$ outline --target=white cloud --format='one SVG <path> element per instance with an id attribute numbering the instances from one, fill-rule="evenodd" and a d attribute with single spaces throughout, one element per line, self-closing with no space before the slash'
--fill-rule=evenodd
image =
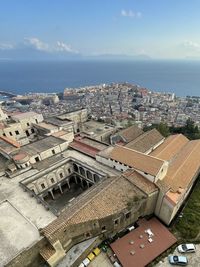
<path id="1" fill-rule="evenodd" d="M 71 45 L 65 43 L 60 41 L 57 41 L 55 45 L 51 45 L 42 41 L 35 37 L 32 37 L 28 38 L 24 38 L 25 42 L 23 43 L 27 46 L 29 46 L 37 50 L 41 51 L 50 52 L 48 53 L 59 52 L 77 53 L 78 53 L 78 51 L 72 48 Z"/>
<path id="2" fill-rule="evenodd" d="M 31 38 L 24 38 L 25 42 L 25 45 L 30 46 L 35 49 L 41 51 L 43 51 L 50 52 L 50 48 L 49 45 L 43 42 L 37 38 L 33 37 L 29 37 Z"/>
<path id="3" fill-rule="evenodd" d="M 141 18 L 142 14 L 141 12 L 135 12 L 131 10 L 127 10 L 123 9 L 121 11 L 121 16 L 125 17 L 136 18 Z"/>
<path id="4" fill-rule="evenodd" d="M 183 46 L 188 49 L 191 50 L 193 50 L 195 52 L 200 52 L 200 43 L 194 42 L 189 40 L 185 40 L 187 41 L 184 41 Z"/>
<path id="5" fill-rule="evenodd" d="M 14 48 L 14 45 L 6 43 L 0 43 L 0 50 L 10 50 Z"/>
<path id="6" fill-rule="evenodd" d="M 63 42 L 57 41 L 55 48 L 56 51 L 65 52 L 74 53 L 78 53 L 78 51 L 72 48 L 71 45 L 67 44 Z"/>

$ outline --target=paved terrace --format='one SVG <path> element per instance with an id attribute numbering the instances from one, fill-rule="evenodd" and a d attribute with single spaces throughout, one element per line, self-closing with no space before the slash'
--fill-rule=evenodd
<path id="1" fill-rule="evenodd" d="M 27 175 L 35 174 L 36 170 L 31 170 L 12 179 L 9 179 L 4 176 L 0 178 L 0 212 L 1 216 L 0 225 L 0 266 L 2 266 L 22 250 L 27 247 L 38 241 L 40 238 L 38 229 L 46 226 L 56 218 L 52 213 L 46 210 L 43 206 L 38 204 L 35 198 L 31 198 L 19 185 L 19 182 Z"/>
<path id="2" fill-rule="evenodd" d="M 46 210 L 43 206 L 38 204 L 35 198 L 31 198 L 30 195 L 23 191 L 23 189 L 19 186 L 19 182 L 25 178 L 27 176 L 31 176 L 38 172 L 35 170 L 29 170 L 29 171 L 22 174 L 12 179 L 9 179 L 5 177 L 0 177 L 0 203 L 6 200 L 7 200 L 25 217 L 39 229 L 44 227 L 47 225 L 57 217 L 50 212 Z"/>

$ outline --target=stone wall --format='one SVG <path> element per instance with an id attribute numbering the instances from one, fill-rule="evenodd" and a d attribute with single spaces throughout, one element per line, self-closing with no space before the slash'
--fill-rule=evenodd
<path id="1" fill-rule="evenodd" d="M 7 264 L 6 263 L 5 267 L 43 267 L 45 266 L 45 262 L 42 258 L 39 253 L 40 249 L 46 245 L 47 244 L 47 240 L 44 238 L 43 238 L 38 242 L 36 243 L 32 246 L 28 248 L 27 248 L 20 253 L 12 260 Z"/>

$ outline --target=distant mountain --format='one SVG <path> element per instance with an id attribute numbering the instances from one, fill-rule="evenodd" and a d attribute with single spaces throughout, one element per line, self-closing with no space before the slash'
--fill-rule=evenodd
<path id="1" fill-rule="evenodd" d="M 56 51 L 50 52 L 41 50 L 37 50 L 31 47 L 18 47 L 14 49 L 1 50 L 0 48 L 0 60 L 113 60 L 131 60 L 129 61 L 136 60 L 148 60 L 152 59 L 147 55 L 143 54 L 138 55 L 108 54 L 86 56 L 79 53 L 75 53 L 64 51 Z"/>
<path id="2" fill-rule="evenodd" d="M 116 54 L 101 54 L 103 55 L 98 55 L 90 56 L 86 57 L 89 59 L 98 60 L 132 60 L 130 61 L 135 60 L 150 60 L 151 58 L 151 57 L 145 54 L 133 55 Z"/>
<path id="3" fill-rule="evenodd" d="M 67 60 L 80 59 L 82 58 L 81 54 L 77 53 L 63 52 L 59 51 L 49 52 L 37 50 L 30 47 L 26 47 L 28 48 L 20 48 L 5 50 L 0 50 L 0 60 Z"/>

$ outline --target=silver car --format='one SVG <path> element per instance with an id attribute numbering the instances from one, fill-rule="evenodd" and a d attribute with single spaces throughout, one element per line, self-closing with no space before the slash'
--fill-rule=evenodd
<path id="1" fill-rule="evenodd" d="M 184 253 L 195 252 L 196 250 L 196 248 L 194 244 L 182 244 L 177 247 L 177 248 L 180 253 Z"/>
<path id="2" fill-rule="evenodd" d="M 175 265 L 186 266 L 188 263 L 188 261 L 186 257 L 184 256 L 175 256 L 171 255 L 169 256 L 168 257 L 169 263 L 173 265 Z"/>

